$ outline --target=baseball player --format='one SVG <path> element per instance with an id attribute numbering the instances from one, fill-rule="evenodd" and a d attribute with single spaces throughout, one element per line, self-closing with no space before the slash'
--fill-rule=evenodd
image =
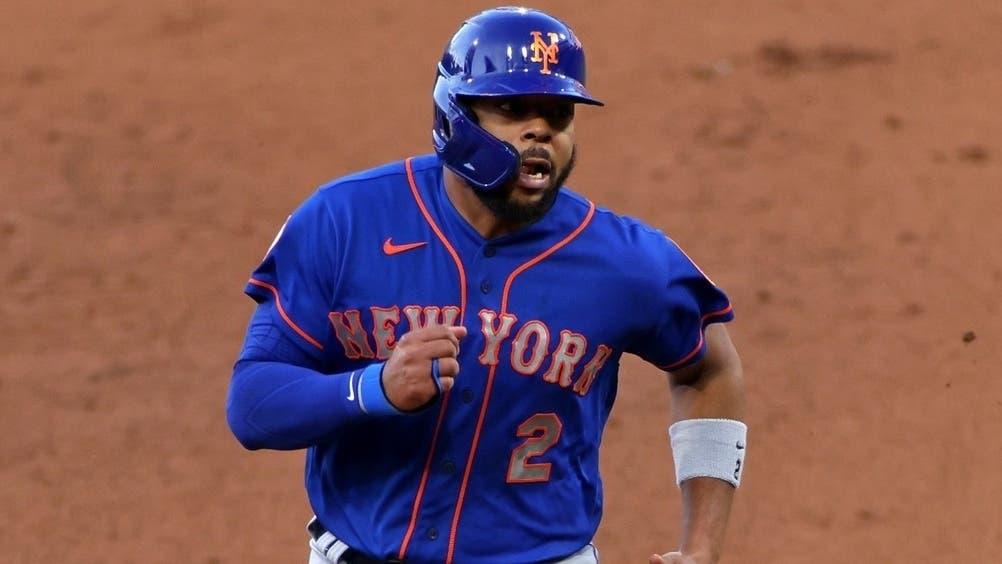
<path id="1" fill-rule="evenodd" d="M 746 443 L 740 363 L 722 322 L 733 319 L 729 300 L 664 233 L 599 207 L 563 186 L 575 163 L 575 105 L 602 105 L 585 87 L 585 51 L 568 25 L 540 11 L 499 7 L 466 20 L 445 48 L 434 87 L 433 152 L 341 178 L 322 186 L 291 215 L 244 291 L 258 303 L 233 373 L 226 413 L 234 434 L 247 449 L 306 449 L 305 485 L 315 517 L 309 523 L 311 563 L 539 562 L 596 563 L 599 555 L 591 543 L 600 522 L 603 498 L 598 445 L 617 392 L 619 359 L 625 352 L 637 355 L 669 372 L 675 423 L 668 429 L 684 506 L 679 551 L 649 556 L 649 563 L 716 563 L 734 491 L 740 480 Z"/>

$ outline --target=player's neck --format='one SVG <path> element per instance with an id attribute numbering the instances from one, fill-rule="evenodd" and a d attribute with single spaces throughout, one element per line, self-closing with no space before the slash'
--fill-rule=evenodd
<path id="1" fill-rule="evenodd" d="M 472 188 L 453 172 L 444 167 L 444 183 L 447 196 L 460 214 L 484 239 L 490 239 L 511 233 L 523 226 L 499 218 L 477 197 Z"/>

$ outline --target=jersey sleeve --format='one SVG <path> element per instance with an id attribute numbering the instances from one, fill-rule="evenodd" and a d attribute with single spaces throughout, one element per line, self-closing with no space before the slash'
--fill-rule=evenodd
<path id="1" fill-rule="evenodd" d="M 321 197 L 322 193 L 317 192 L 303 203 L 288 219 L 279 232 L 262 262 L 253 272 L 244 292 L 258 303 L 259 314 L 270 318 L 272 326 L 280 328 L 288 338 L 313 358 L 320 360 L 330 329 L 327 316 L 332 302 L 336 264 L 337 235 L 330 214 Z"/>
<path id="2" fill-rule="evenodd" d="M 700 360 L 706 352 L 704 333 L 706 326 L 712 323 L 731 321 L 734 316 L 732 307 L 728 298 L 672 240 L 665 238 L 667 245 L 660 253 L 662 264 L 652 270 L 658 273 L 658 277 L 649 329 L 630 352 L 665 370 L 676 370 Z"/>

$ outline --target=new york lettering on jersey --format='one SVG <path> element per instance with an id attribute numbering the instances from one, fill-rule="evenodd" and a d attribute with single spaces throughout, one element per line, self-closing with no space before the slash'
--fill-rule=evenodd
<path id="1" fill-rule="evenodd" d="M 320 190 L 292 219 L 247 288 L 256 299 L 282 302 L 281 322 L 328 373 L 345 372 L 388 358 L 396 342 L 407 331 L 427 323 L 463 324 L 470 330 L 459 355 L 461 370 L 452 393 L 438 407 L 400 421 L 371 421 L 309 450 L 306 483 L 319 521 L 353 547 L 384 558 L 409 556 L 421 561 L 500 559 L 531 561 L 573 553 L 591 540 L 601 516 L 602 493 L 598 470 L 598 443 L 615 396 L 619 358 L 623 352 L 636 353 L 662 368 L 698 360 L 705 323 L 730 319 L 728 301 L 663 234 L 604 210 L 565 189 L 544 219 L 511 235 L 486 241 L 466 223 L 443 194 L 440 162 L 434 157 L 422 157 L 342 179 Z M 360 214 L 365 205 L 399 210 L 399 214 Z M 306 272 L 292 264 L 307 256 L 317 272 Z M 297 214 L 321 214 L 327 221 L 299 221 Z M 282 294 L 287 283 L 298 290 Z"/>

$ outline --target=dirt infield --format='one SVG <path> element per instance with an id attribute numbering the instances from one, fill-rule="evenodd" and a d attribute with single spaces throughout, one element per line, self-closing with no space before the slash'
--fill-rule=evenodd
<path id="1" fill-rule="evenodd" d="M 999 320 L 1002 257 L 1002 5 L 986 0 L 617 2 L 589 3 L 568 1 L 536 4 L 570 20 L 590 51 L 590 87 L 609 107 L 579 112 L 580 163 L 569 184 L 600 204 L 643 219 L 668 231 L 732 297 L 738 317 L 730 330 L 745 362 L 749 392 L 750 451 L 723 561 L 730 563 L 839 563 L 998 562 L 1002 553 L 1002 324 Z M 92 0 L 87 2 L 6 2 L 0 10 L 0 191 L 5 204 L 0 210 L 0 429 L 0 560 L 7 562 L 155 563 L 304 562 L 307 508 L 302 486 L 302 453 L 244 452 L 228 432 L 223 412 L 226 385 L 252 303 L 240 290 L 289 211 L 321 182 L 354 170 L 430 150 L 430 86 L 439 51 L 460 20 L 488 3 L 266 2 Z M 679 502 L 667 445 L 668 396 L 664 377 L 635 359 L 627 359 L 603 449 L 607 509 L 597 541 L 607 563 L 644 562 L 648 553 L 670 549 L 678 537 Z"/>

